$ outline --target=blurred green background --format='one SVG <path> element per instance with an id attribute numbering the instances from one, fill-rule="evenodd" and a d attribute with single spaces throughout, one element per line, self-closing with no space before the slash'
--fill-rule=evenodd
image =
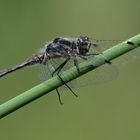
<path id="1" fill-rule="evenodd" d="M 61 106 L 58 101 L 55 91 L 33 102 L 0 120 L 0 140 L 32 140 L 30 139 L 39 140 L 37 139 L 45 140 L 47 139 L 52 140 L 94 140 L 125 140 L 140 139 L 140 87 L 138 83 L 140 82 L 139 75 L 140 62 L 137 60 L 134 62 L 119 68 L 119 75 L 116 80 L 99 85 L 88 85 L 90 86 L 76 88 L 75 91 L 80 97 L 76 98 L 67 91 L 62 91 L 62 99 L 65 104 Z M 0 69 L 16 64 L 21 62 L 45 44 L 45 42 L 57 36 L 69 36 L 86 35 L 93 38 L 104 39 L 126 39 L 139 33 L 140 18 L 139 17 L 139 10 L 140 0 L 105 0 L 107 1 L 99 0 L 42 0 L 38 1 L 28 0 L 0 0 Z M 38 78 L 38 68 L 34 67 L 15 72 L 0 79 L 0 104 L 31 88 L 41 82 Z"/>

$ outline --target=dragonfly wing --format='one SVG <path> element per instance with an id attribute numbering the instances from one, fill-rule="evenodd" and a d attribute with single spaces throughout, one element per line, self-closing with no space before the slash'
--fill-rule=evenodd
<path id="1" fill-rule="evenodd" d="M 125 54 L 119 57 L 112 61 L 116 64 L 115 65 L 121 66 L 119 65 L 124 65 L 135 61 L 136 60 L 140 58 L 140 48 L 135 48 L 137 49 L 132 50 L 129 52 L 128 52 Z"/>
<path id="2" fill-rule="evenodd" d="M 135 60 L 140 58 L 140 47 L 137 48 L 121 56 L 114 60 L 112 61 L 116 64 L 114 65 L 122 65 L 130 63 L 134 61 Z M 93 47 L 91 50 L 93 53 L 93 49 L 95 52 L 95 50 L 99 52 L 102 52 L 114 46 L 115 45 L 116 45 L 122 42 L 123 41 L 118 40 L 120 41 L 114 40 L 97 40 L 97 47 Z"/>
<path id="3" fill-rule="evenodd" d="M 39 79 L 41 79 L 43 81 L 47 80 L 51 78 L 52 78 L 52 74 L 58 66 L 64 62 L 66 60 L 63 58 L 58 58 L 60 59 L 55 59 L 48 61 L 49 62 L 45 64 L 47 65 L 41 65 L 39 71 Z M 68 69 L 73 66 L 73 63 L 71 59 L 70 62 L 68 62 L 60 72 L 60 76 L 62 72 Z M 74 87 L 74 86 L 76 82 L 75 81 L 67 83 L 70 87 Z M 65 86 L 59 87 L 62 88 L 59 90 L 63 90 L 62 89 L 65 90 L 68 88 L 64 85 Z"/>
<path id="4" fill-rule="evenodd" d="M 41 81 L 45 81 L 51 78 L 52 77 L 50 72 L 46 65 L 40 65 L 39 70 L 39 78 Z"/>
<path id="5" fill-rule="evenodd" d="M 108 64 L 104 64 L 106 65 L 103 65 L 92 71 L 82 76 L 77 79 L 76 87 L 80 86 L 84 87 L 82 86 L 97 85 L 104 84 L 113 80 L 117 78 L 119 73 L 119 72 L 116 66 L 111 64 L 112 65 Z"/>

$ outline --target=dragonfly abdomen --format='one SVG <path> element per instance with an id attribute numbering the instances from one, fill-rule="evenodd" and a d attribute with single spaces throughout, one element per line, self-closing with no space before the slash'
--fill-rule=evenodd
<path id="1" fill-rule="evenodd" d="M 0 71 L 0 77 L 1 77 L 8 74 L 9 73 L 10 73 L 23 68 L 28 66 L 32 66 L 37 64 L 41 64 L 44 58 L 44 56 L 42 55 L 34 55 L 34 56 L 28 59 L 22 63 L 20 64 L 18 64 L 14 66 L 1 70 Z"/>

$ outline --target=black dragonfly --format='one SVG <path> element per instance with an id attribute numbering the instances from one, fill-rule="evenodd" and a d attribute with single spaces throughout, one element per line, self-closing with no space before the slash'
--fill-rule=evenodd
<path id="1" fill-rule="evenodd" d="M 77 37 L 57 37 L 51 41 L 46 44 L 42 50 L 37 53 L 32 55 L 33 56 L 29 58 L 23 62 L 14 66 L 5 69 L 0 71 L 0 77 L 5 76 L 5 75 L 20 69 L 26 67 L 36 65 L 47 65 L 53 60 L 59 59 L 63 58 L 63 62 L 59 63 L 57 67 L 53 68 L 53 70 L 49 67 L 48 67 L 52 77 L 56 75 L 57 75 L 67 88 L 77 97 L 77 93 L 76 95 L 75 93 L 68 84 L 64 82 L 62 78 L 60 73 L 63 69 L 66 64 L 71 60 L 73 61 L 73 65 L 76 66 L 78 72 L 79 70 L 80 72 L 79 65 L 79 59 L 82 60 L 87 60 L 89 57 L 101 54 L 102 53 L 101 51 L 97 49 L 100 45 L 98 45 L 98 42 L 103 40 L 93 40 L 86 36 L 81 36 Z M 61 97 L 60 99 L 60 94 L 58 89 L 56 89 L 59 98 L 60 104 L 62 104 Z M 105 61 L 107 64 L 111 64 L 111 62 L 109 60 L 105 59 Z M 132 42 L 126 42 L 129 44 L 134 45 Z M 90 50 L 94 50 L 92 52 L 92 54 Z"/>

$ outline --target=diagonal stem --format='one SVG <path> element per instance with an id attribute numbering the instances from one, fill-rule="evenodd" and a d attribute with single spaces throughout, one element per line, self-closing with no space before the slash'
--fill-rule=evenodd
<path id="1" fill-rule="evenodd" d="M 66 83 L 77 78 L 78 77 L 86 73 L 99 67 L 104 64 L 106 59 L 110 61 L 132 50 L 140 46 L 140 33 L 132 38 L 129 39 L 129 41 L 126 41 L 119 44 L 105 51 L 100 55 L 100 54 L 94 57 L 89 60 L 85 61 L 84 62 L 79 64 L 80 72 L 80 74 L 77 70 L 76 67 L 72 67 L 72 68 L 64 72 L 63 72 L 61 76 L 65 83 Z M 7 115 L 13 112 L 27 104 L 40 97 L 45 95 L 51 91 L 63 85 L 63 84 L 58 76 L 56 76 L 44 82 L 21 94 L 6 102 L 0 105 L 0 118 L 2 118 Z"/>

